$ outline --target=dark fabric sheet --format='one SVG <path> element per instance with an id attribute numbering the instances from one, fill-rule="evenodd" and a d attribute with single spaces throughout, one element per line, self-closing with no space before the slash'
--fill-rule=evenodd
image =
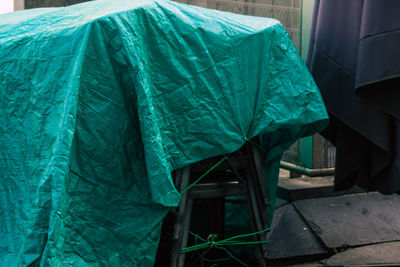
<path id="1" fill-rule="evenodd" d="M 346 190 L 355 184 L 370 190 L 376 190 L 388 194 L 400 191 L 400 146 L 399 142 L 400 134 L 400 1 L 392 0 L 383 1 L 371 0 L 338 0 L 332 1 L 316 0 L 314 10 L 309 51 L 307 62 L 319 88 L 331 117 L 331 124 L 323 134 L 337 147 L 335 190 Z"/>

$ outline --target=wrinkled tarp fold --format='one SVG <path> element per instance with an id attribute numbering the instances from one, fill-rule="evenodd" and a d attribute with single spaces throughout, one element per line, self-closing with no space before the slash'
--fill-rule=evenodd
<path id="1" fill-rule="evenodd" d="M 284 149 L 300 136 L 312 134 L 326 126 L 327 114 L 315 84 L 282 26 L 276 20 L 243 16 L 193 7 L 166 1 L 99 0 L 64 8 L 26 10 L 0 16 L 0 253 L 1 266 L 149 266 L 153 264 L 163 219 L 170 207 L 178 204 L 180 195 L 172 184 L 171 171 L 197 161 L 237 150 L 249 138 L 260 135 L 267 155 L 266 165 L 272 198 L 275 190 L 280 157 Z"/>

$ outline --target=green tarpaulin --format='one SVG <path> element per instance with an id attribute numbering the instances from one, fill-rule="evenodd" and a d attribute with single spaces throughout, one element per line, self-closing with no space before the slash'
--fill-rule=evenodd
<path id="1" fill-rule="evenodd" d="M 193 7 L 166 1 L 100 0 L 63 8 L 29 10 L 0 15 L 0 266 L 151 266 L 154 260 L 162 221 L 170 207 L 178 204 L 180 195 L 173 186 L 170 171 L 197 161 L 236 150 L 249 138 L 260 135 L 266 155 L 267 178 L 272 197 L 275 191 L 280 156 L 285 149 L 300 136 L 311 134 L 325 127 L 327 116 L 322 101 L 314 83 L 285 30 L 276 20 L 237 15 Z"/>

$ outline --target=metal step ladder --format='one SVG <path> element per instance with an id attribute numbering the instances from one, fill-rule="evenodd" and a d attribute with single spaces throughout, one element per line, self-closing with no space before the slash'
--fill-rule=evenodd
<path id="1" fill-rule="evenodd" d="M 201 161 L 176 171 L 174 176 L 176 188 L 181 192 L 186 188 L 197 178 L 206 172 L 224 157 L 227 158 L 211 172 L 215 175 L 210 178 L 205 177 L 186 192 L 182 196 L 180 204 L 177 208 L 173 208 L 166 219 L 167 223 L 163 225 L 164 240 L 166 235 L 168 237 L 163 242 L 168 245 L 159 247 L 159 252 L 168 254 L 169 262 L 171 267 L 183 267 L 185 263 L 185 254 L 181 254 L 181 249 L 187 246 L 191 218 L 192 214 L 193 202 L 199 199 L 219 199 L 231 196 L 246 196 L 249 213 L 253 231 L 257 232 L 265 230 L 269 225 L 266 210 L 270 204 L 267 192 L 263 166 L 263 157 L 261 152 L 255 143 L 246 143 L 242 148 L 235 152 L 228 155 L 216 157 Z M 266 266 L 264 256 L 266 252 L 266 244 L 256 244 L 258 264 L 263 267 Z M 266 241 L 266 233 L 254 236 L 255 241 Z M 165 260 L 160 266 L 167 266 Z"/>

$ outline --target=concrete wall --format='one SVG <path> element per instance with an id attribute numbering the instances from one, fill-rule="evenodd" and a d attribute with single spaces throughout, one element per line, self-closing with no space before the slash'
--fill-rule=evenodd
<path id="1" fill-rule="evenodd" d="M 24 7 L 25 9 L 41 7 L 55 7 L 66 6 L 84 2 L 89 1 L 87 0 L 24 0 Z"/>
<path id="2" fill-rule="evenodd" d="M 175 0 L 175 1 L 198 6 L 225 11 L 241 14 L 248 15 L 276 18 L 281 22 L 291 37 L 293 42 L 297 48 L 300 48 L 300 6 L 301 0 Z"/>

